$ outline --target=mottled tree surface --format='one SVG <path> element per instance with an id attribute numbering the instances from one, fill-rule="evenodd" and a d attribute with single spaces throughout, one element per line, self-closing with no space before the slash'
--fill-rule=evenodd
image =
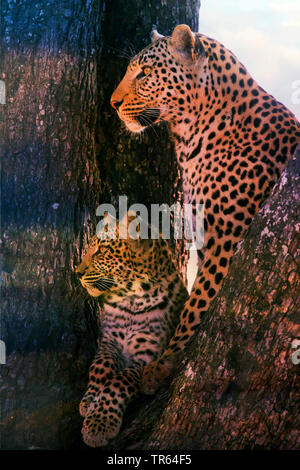
<path id="1" fill-rule="evenodd" d="M 86 321 L 93 318 L 87 304 L 79 297 L 75 298 L 76 278 L 73 271 L 79 260 L 81 245 L 89 230 L 99 197 L 101 185 L 97 163 L 95 138 L 97 118 L 97 63 L 95 51 L 100 39 L 100 31 L 95 18 L 100 16 L 101 2 L 75 2 L 48 1 L 32 2 L 24 0 L 17 2 L 2 2 L 4 55 L 1 67 L 1 79 L 5 81 L 7 90 L 7 104 L 1 106 L 2 168 L 2 278 L 1 301 L 1 337 L 7 345 L 7 366 L 0 366 L 1 379 L 1 448 L 11 449 L 72 447 L 80 442 L 80 420 L 77 409 L 87 376 L 87 371 L 94 352 L 94 331 L 87 328 Z"/>
<path id="2" fill-rule="evenodd" d="M 185 352 L 179 371 L 168 391 L 162 392 L 152 399 L 124 429 L 118 440 L 110 448 L 131 448 L 191 450 L 198 449 L 300 449 L 300 365 L 292 362 L 292 341 L 300 337 L 300 284 L 299 274 L 300 248 L 299 225 L 300 201 L 299 189 L 300 173 L 300 148 L 288 166 L 270 197 L 255 218 L 244 240 L 240 242 L 228 274 L 218 296 L 211 305 L 198 333 Z M 135 435 L 137 441 L 130 440 Z"/>
<path id="3" fill-rule="evenodd" d="M 180 22 L 188 23 L 192 29 L 197 30 L 200 0 L 179 1 L 103 0 L 42 0 L 38 2 L 1 0 L 1 31 L 2 49 L 0 79 L 6 81 L 7 103 L 0 106 L 2 172 L 1 177 L 2 204 L 1 211 L 1 326 L 0 339 L 5 341 L 7 348 L 7 365 L 0 365 L 1 383 L 1 411 L 0 448 L 5 449 L 52 448 L 83 448 L 80 431 L 82 419 L 79 415 L 78 406 L 88 380 L 88 368 L 95 351 L 97 331 L 97 310 L 95 302 L 86 299 L 73 270 L 79 261 L 83 243 L 94 229 L 96 208 L 99 203 L 115 202 L 119 195 L 128 195 L 129 202 L 152 203 L 169 203 L 180 197 L 180 187 L 177 167 L 166 129 L 159 129 L 145 134 L 144 140 L 132 140 L 124 132 L 118 119 L 109 107 L 110 95 L 120 79 L 128 62 L 127 55 L 133 45 L 138 50 L 149 42 L 149 34 L 153 24 L 166 35 Z"/>

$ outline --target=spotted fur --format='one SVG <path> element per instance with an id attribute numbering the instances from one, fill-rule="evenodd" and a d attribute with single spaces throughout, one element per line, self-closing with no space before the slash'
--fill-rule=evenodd
<path id="1" fill-rule="evenodd" d="M 182 280 L 178 274 L 171 252 L 166 241 L 160 238 L 156 240 L 134 240 L 129 237 L 120 240 L 120 224 L 117 223 L 117 237 L 113 239 L 99 239 L 96 234 L 90 241 L 77 271 L 83 287 L 94 297 L 102 296 L 104 308 L 101 312 L 101 338 L 98 351 L 90 368 L 88 388 L 80 404 L 80 412 L 84 419 L 82 434 L 86 444 L 93 447 L 102 446 L 118 434 L 127 404 L 138 395 L 143 368 L 160 355 L 174 332 L 182 308 L 187 297 L 187 292 Z M 130 223 L 132 215 L 126 219 Z"/>
<path id="2" fill-rule="evenodd" d="M 178 161 L 182 171 L 185 203 L 205 205 L 205 244 L 199 255 L 199 265 L 198 274 L 191 294 L 182 311 L 180 321 L 168 347 L 160 358 L 145 368 L 143 380 L 143 390 L 147 393 L 153 393 L 164 378 L 171 373 L 176 363 L 176 353 L 182 350 L 198 327 L 212 300 L 217 294 L 228 269 L 235 247 L 273 187 L 296 148 L 300 135 L 299 123 L 293 114 L 282 104 L 260 87 L 234 54 L 218 41 L 201 34 L 191 32 L 187 25 L 178 25 L 170 37 L 159 37 L 154 33 L 154 42 L 132 59 L 124 77 L 112 96 L 111 103 L 128 129 L 134 132 L 141 132 L 148 126 L 161 121 L 169 121 Z"/>

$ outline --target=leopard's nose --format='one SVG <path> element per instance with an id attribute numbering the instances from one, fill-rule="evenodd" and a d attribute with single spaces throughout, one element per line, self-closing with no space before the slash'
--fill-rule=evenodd
<path id="1" fill-rule="evenodd" d="M 123 101 L 124 100 L 119 101 L 112 99 L 111 100 L 111 105 L 114 109 L 118 111 L 119 107 L 122 105 Z"/>

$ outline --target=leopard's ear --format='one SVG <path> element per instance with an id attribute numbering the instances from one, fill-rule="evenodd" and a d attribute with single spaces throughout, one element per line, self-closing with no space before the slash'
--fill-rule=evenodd
<path id="1" fill-rule="evenodd" d="M 119 234 L 120 238 L 127 239 L 128 241 L 133 240 L 133 241 L 138 240 L 140 239 L 141 225 L 139 220 L 139 216 L 137 214 L 134 210 L 129 210 L 121 220 L 120 219 L 119 226 Z"/>
<path id="2" fill-rule="evenodd" d="M 120 218 L 119 225 L 123 225 L 126 226 L 132 222 L 132 221 L 138 217 L 137 213 L 136 212 L 132 210 L 128 210 L 125 214 L 121 220 Z"/>
<path id="3" fill-rule="evenodd" d="M 156 29 L 153 29 L 150 36 L 151 36 L 151 41 L 153 42 L 159 39 L 164 38 L 164 36 L 159 33 L 158 32 Z"/>
<path id="4" fill-rule="evenodd" d="M 204 52 L 204 48 L 200 40 L 191 30 L 187 25 L 183 24 L 177 26 L 174 30 L 170 42 L 170 49 L 177 61 L 187 63 L 191 65 L 196 64 L 199 58 L 203 56 Z"/>
<path id="5" fill-rule="evenodd" d="M 99 221 L 99 222 L 96 227 L 96 234 L 97 238 L 102 240 L 105 239 L 110 238 L 112 239 L 116 237 L 116 221 L 115 214 L 113 214 L 108 211 L 106 211 L 102 212 L 103 208 L 102 209 L 100 205 L 97 209 L 96 214 L 98 216 L 103 217 L 103 219 Z"/>

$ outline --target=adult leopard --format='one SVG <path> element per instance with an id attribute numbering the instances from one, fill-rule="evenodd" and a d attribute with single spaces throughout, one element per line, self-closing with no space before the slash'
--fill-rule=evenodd
<path id="1" fill-rule="evenodd" d="M 300 137 L 300 129 L 298 121 L 290 111 L 260 87 L 234 54 L 218 41 L 202 34 L 192 33 L 188 25 L 180 25 L 175 28 L 171 37 L 164 37 L 153 31 L 153 42 L 132 59 L 124 77 L 111 98 L 111 103 L 128 129 L 136 133 L 143 131 L 148 125 L 163 121 L 169 121 L 178 161 L 182 169 L 185 202 L 195 205 L 203 203 L 205 208 L 205 245 L 199 256 L 199 266 L 197 278 L 190 296 L 181 314 L 181 319 L 168 347 L 160 358 L 145 368 L 142 390 L 146 393 L 153 393 L 165 377 L 171 374 L 176 363 L 176 353 L 183 349 L 199 325 L 212 300 L 217 294 L 228 269 L 235 247 L 270 191 L 295 150 Z"/>
<path id="2" fill-rule="evenodd" d="M 104 446 L 107 442 L 118 434 L 126 407 L 139 393 L 143 367 L 161 354 L 174 332 L 180 316 L 180 312 L 188 296 L 187 291 L 179 274 L 170 249 L 167 242 L 161 238 L 154 240 L 131 239 L 127 231 L 127 227 L 137 215 L 129 212 L 120 222 L 116 222 L 114 237 L 95 235 L 88 243 L 81 262 L 76 271 L 83 286 L 92 297 L 101 296 L 104 306 L 101 312 L 101 338 L 98 351 L 90 368 L 88 388 L 80 404 L 80 412 L 84 419 L 82 433 L 85 444 L 93 447 Z M 109 231 L 115 228 L 105 226 L 100 232 Z M 126 235 L 123 239 L 119 237 L 120 227 Z"/>

